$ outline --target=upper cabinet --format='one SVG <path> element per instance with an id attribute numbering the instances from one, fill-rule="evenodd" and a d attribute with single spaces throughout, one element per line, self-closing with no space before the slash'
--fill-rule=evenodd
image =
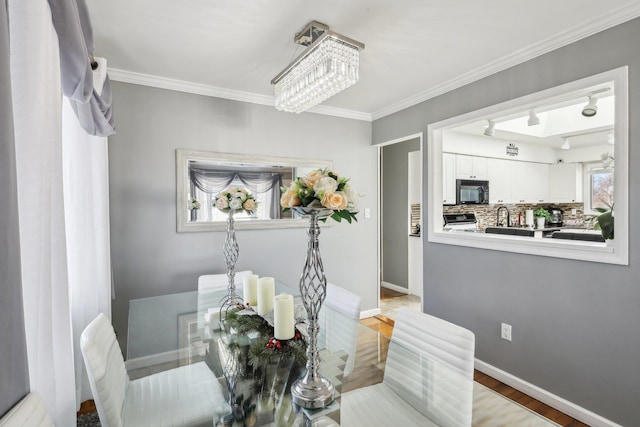
<path id="1" fill-rule="evenodd" d="M 540 203 L 549 201 L 549 164 L 526 162 L 518 162 L 517 170 L 513 177 L 513 185 L 517 190 L 514 195 L 516 198 L 516 203 Z"/>
<path id="2" fill-rule="evenodd" d="M 554 203 L 567 202 L 583 202 L 582 181 L 583 183 L 582 175 L 583 169 L 582 164 L 576 163 L 557 163 L 549 166 L 549 201 Z"/>
<path id="3" fill-rule="evenodd" d="M 456 204 L 456 179 L 477 179 L 489 181 L 489 203 L 494 204 L 535 203 L 563 203 L 582 202 L 582 165 L 578 163 L 567 163 L 551 164 L 511 160 L 447 153 L 443 153 L 443 204 L 447 205 Z"/>
<path id="4" fill-rule="evenodd" d="M 443 161 L 442 165 L 443 169 L 443 204 L 448 205 L 456 205 L 456 155 L 449 153 L 443 153 Z"/>
<path id="5" fill-rule="evenodd" d="M 516 199 L 513 195 L 512 186 L 515 166 L 513 161 L 489 158 L 491 159 L 487 159 L 487 174 L 490 185 L 489 194 L 489 200 L 491 204 L 515 203 Z"/>
<path id="6" fill-rule="evenodd" d="M 466 155 L 456 155 L 456 179 L 472 179 L 485 180 L 487 177 L 487 158 L 483 157 L 470 156 Z"/>

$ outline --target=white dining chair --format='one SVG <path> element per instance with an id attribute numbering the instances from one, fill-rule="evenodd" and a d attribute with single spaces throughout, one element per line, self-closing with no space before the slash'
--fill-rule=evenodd
<path id="1" fill-rule="evenodd" d="M 326 349 L 332 352 L 345 351 L 348 355 L 343 375 L 346 377 L 353 371 L 357 346 L 358 321 L 360 317 L 361 300 L 360 296 L 343 288 L 331 283 L 327 283 L 325 301 L 323 305 L 333 310 L 333 315 L 324 315 L 321 319 L 321 333 L 326 345 Z"/>
<path id="2" fill-rule="evenodd" d="M 407 425 L 465 427 L 471 426 L 472 419 L 475 336 L 471 331 L 430 315 L 403 308 L 398 313 L 389 347 L 383 381 L 377 384 L 347 392 L 342 395 L 341 424 L 346 427 L 365 425 L 377 426 L 392 425 Z"/>
<path id="3" fill-rule="evenodd" d="M 198 277 L 198 291 L 209 290 L 222 290 L 227 288 L 228 284 L 228 278 L 227 273 L 221 273 L 219 274 L 212 274 L 202 275 Z M 249 276 L 253 274 L 251 270 L 243 270 L 235 273 L 234 280 L 236 287 L 242 284 L 244 277 Z"/>
<path id="4" fill-rule="evenodd" d="M 80 339 L 81 348 L 92 392 L 102 427 L 186 426 L 212 426 L 213 418 L 229 411 L 220 384 L 204 362 L 184 366 L 157 373 L 135 380 L 130 380 L 114 330 L 107 316 L 101 313 L 85 328 Z"/>
<path id="5" fill-rule="evenodd" d="M 220 295 L 220 291 L 226 290 L 228 286 L 228 277 L 226 273 L 214 274 L 202 275 L 198 277 L 197 314 L 197 321 L 198 329 L 203 329 L 205 325 L 205 315 L 212 311 L 216 312 L 215 308 L 219 308 L 219 303 L 221 299 Z M 234 281 L 236 289 L 240 289 L 244 278 L 253 274 L 251 270 L 235 272 Z M 236 293 L 242 297 L 242 290 Z M 214 316 L 216 320 L 218 318 Z"/>
<path id="6" fill-rule="evenodd" d="M 0 420 L 0 427 L 53 427 L 55 426 L 51 417 L 45 407 L 40 395 L 36 392 L 30 392 L 20 401 L 9 410 Z"/>

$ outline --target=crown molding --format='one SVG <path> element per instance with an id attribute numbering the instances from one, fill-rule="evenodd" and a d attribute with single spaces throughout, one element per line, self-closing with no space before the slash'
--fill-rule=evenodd
<path id="1" fill-rule="evenodd" d="M 470 72 L 460 75 L 441 84 L 415 94 L 371 113 L 320 105 L 311 108 L 305 112 L 370 122 L 387 116 L 484 78 L 532 59 L 544 54 L 640 16 L 640 4 L 635 4 L 616 9 L 604 16 L 568 30 L 563 33 L 539 42 L 500 59 L 484 65 Z M 118 69 L 109 68 L 109 75 L 112 80 L 122 82 L 238 101 L 274 107 L 274 97 L 270 96 L 235 90 Z"/>
<path id="2" fill-rule="evenodd" d="M 201 95 L 274 107 L 274 97 L 213 86 L 195 83 L 181 80 L 134 72 L 120 69 L 109 68 L 109 76 L 111 80 L 127 83 L 170 90 Z M 371 114 L 352 110 L 344 109 L 322 105 L 318 105 L 306 111 L 306 113 L 312 113 L 371 122 L 372 118 Z"/>
<path id="3" fill-rule="evenodd" d="M 376 111 L 371 114 L 373 120 L 379 119 L 456 89 L 522 63 L 605 30 L 640 16 L 640 4 L 635 4 L 617 9 L 600 18 L 589 21 L 582 25 L 570 29 L 556 36 L 543 40 L 495 61 L 489 63 L 470 72 L 461 75 L 429 89 L 423 91 Z"/>

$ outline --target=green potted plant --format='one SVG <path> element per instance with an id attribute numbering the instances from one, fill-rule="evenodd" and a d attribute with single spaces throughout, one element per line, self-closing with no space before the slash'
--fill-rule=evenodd
<path id="1" fill-rule="evenodd" d="M 605 208 L 601 207 L 593 208 L 601 214 L 595 217 L 596 221 L 594 225 L 594 229 L 601 230 L 602 237 L 606 240 L 610 239 L 614 239 L 614 209 L 612 205 Z"/>
<path id="2" fill-rule="evenodd" d="M 545 222 L 551 219 L 551 216 L 549 212 L 545 209 L 541 207 L 537 209 L 536 209 L 533 214 L 536 219 L 537 227 L 539 229 L 544 228 Z"/>

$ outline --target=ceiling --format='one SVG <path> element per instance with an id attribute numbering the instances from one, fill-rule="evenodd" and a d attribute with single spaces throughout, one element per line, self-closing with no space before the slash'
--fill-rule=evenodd
<path id="1" fill-rule="evenodd" d="M 88 0 L 94 32 L 96 55 L 107 58 L 112 80 L 142 84 L 268 105 L 273 105 L 273 88 L 269 81 L 304 49 L 293 43 L 293 36 L 312 20 L 326 23 L 334 31 L 364 43 L 366 48 L 361 52 L 359 82 L 314 108 L 313 112 L 370 120 L 382 117 L 640 15 L 640 0 L 619 0 L 612 2 L 597 0 L 539 0 L 535 2 L 519 0 L 459 0 L 452 2 L 429 0 L 329 0 L 314 2 L 287 0 L 108 0 Z"/>

